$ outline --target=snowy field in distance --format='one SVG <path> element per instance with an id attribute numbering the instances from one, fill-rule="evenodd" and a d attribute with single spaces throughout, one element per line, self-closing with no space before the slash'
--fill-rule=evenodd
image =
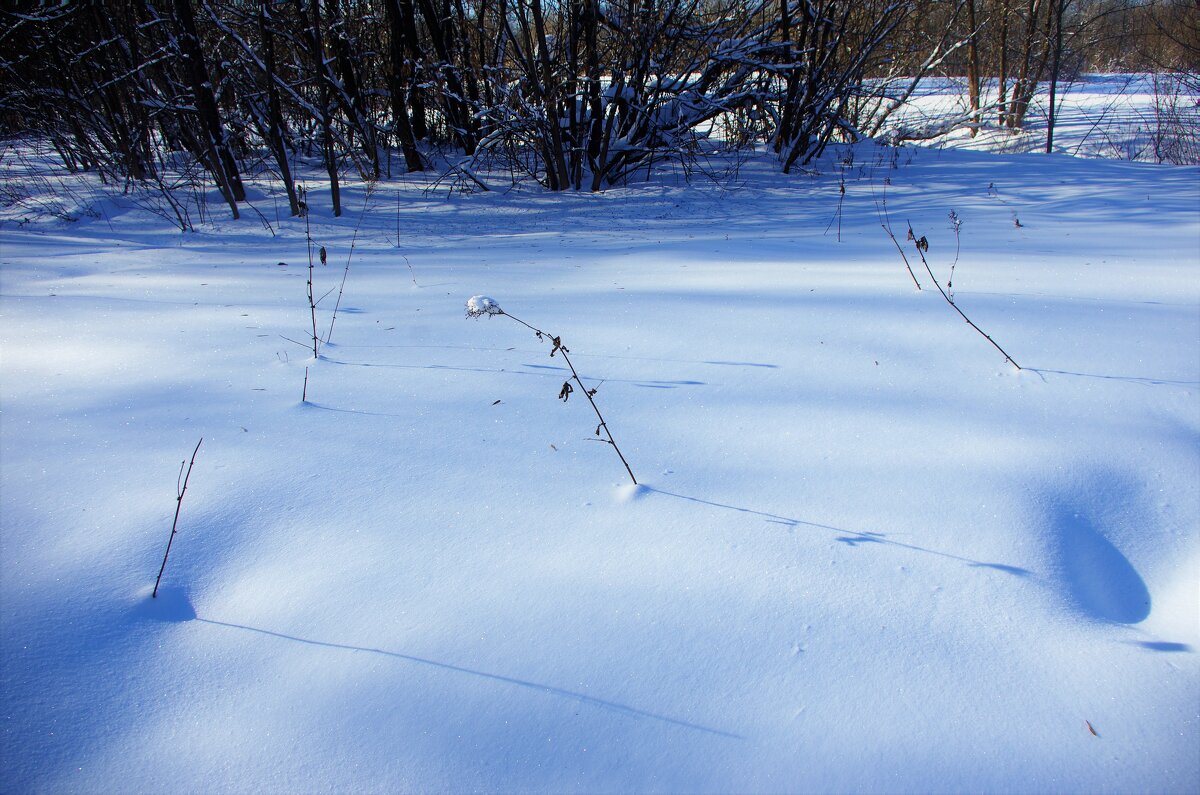
<path id="1" fill-rule="evenodd" d="M 1200 98 L 1174 77 L 1148 74 L 1085 74 L 1060 82 L 1056 97 L 1055 152 L 1074 156 L 1160 163 L 1193 164 L 1200 160 Z M 983 114 L 984 128 L 973 138 L 965 128 L 931 137 L 927 144 L 1003 153 L 1045 152 L 1049 99 L 1046 85 L 1033 97 L 1023 130 L 1017 133 L 998 127 L 995 110 Z M 968 109 L 964 79 L 936 78 L 923 82 L 913 97 L 889 122 L 888 131 L 900 129 L 912 132 L 937 129 L 945 116 L 965 114 Z M 997 101 L 998 81 L 984 81 L 981 102 L 986 106 Z"/>
<path id="2" fill-rule="evenodd" d="M 429 176 L 347 186 L 345 216 L 331 218 L 327 191 L 310 179 L 311 236 L 330 256 L 314 273 L 323 335 L 354 243 L 337 323 L 318 361 L 301 344 L 310 333 L 305 222 L 275 219 L 272 185 L 252 182 L 252 200 L 275 229 L 222 215 L 189 235 L 120 200 L 40 195 L 5 210 L 0 245 L 0 788 L 7 792 L 948 792 L 1195 792 L 1200 783 L 1200 186 L 1199 169 L 1073 157 L 866 145 L 833 148 L 813 173 L 783 178 L 768 158 L 753 159 L 723 185 L 663 179 L 595 195 L 550 195 L 526 189 L 467 196 L 425 192 Z M 595 419 L 582 394 L 555 401 L 569 372 L 532 333 L 505 316 L 466 320 L 465 301 L 476 293 L 563 339 L 643 487 L 634 490 L 613 449 L 594 440 Z M 964 221 L 952 285 L 957 304 L 1025 369 L 1017 370 L 949 308 L 921 269 L 919 292 L 877 219 L 882 197 L 902 244 L 906 221 L 930 242 L 928 261 L 945 285 L 956 250 L 948 212 Z M 159 597 L 148 599 L 174 515 L 178 468 L 203 436 Z M 34 209 L 75 202 L 72 223 Z"/>

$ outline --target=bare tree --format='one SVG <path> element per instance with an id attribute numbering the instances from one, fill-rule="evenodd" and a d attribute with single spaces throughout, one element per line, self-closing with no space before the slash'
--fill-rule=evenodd
<path id="1" fill-rule="evenodd" d="M 179 30 L 174 42 L 178 50 L 180 65 L 195 104 L 198 120 L 196 125 L 180 125 L 196 152 L 214 178 L 235 219 L 239 217 L 237 202 L 244 201 L 246 196 L 237 164 L 221 121 L 213 89 L 212 79 L 202 49 L 190 0 L 174 0 L 174 20 Z"/>

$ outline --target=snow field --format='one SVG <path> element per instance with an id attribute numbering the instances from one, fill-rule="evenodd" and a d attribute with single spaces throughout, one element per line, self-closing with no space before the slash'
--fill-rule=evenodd
<path id="1" fill-rule="evenodd" d="M 183 238 L 147 215 L 111 204 L 101 218 L 0 228 L 0 400 L 4 790 L 41 791 L 1192 791 L 1200 779 L 1200 446 L 1200 203 L 1195 168 L 903 148 L 896 164 L 870 145 L 831 153 L 817 174 L 782 178 L 766 159 L 748 162 L 733 187 L 644 185 L 592 196 L 534 194 L 428 195 L 415 177 L 380 185 L 362 222 L 333 339 L 316 362 L 302 345 L 308 332 L 304 224 L 286 220 L 276 232 L 226 221 Z M 944 284 L 954 249 L 949 210 L 965 221 L 953 287 L 958 305 L 1026 369 L 1017 372 L 930 289 L 917 291 L 877 219 L 882 198 L 901 244 L 907 222 L 930 241 L 929 261 Z M 479 293 L 562 339 L 643 486 L 634 491 L 581 395 L 554 401 L 569 372 L 546 344 L 506 317 L 464 319 L 466 299 Z M 351 186 L 341 220 L 312 185 L 312 230 L 330 261 L 316 272 L 318 296 L 339 283 L 365 190 Z M 176 469 L 203 435 L 159 601 L 147 599 L 173 516 Z M 847 185 L 840 244 L 832 221 L 842 175 Z M 336 291 L 318 309 L 323 334 Z"/>

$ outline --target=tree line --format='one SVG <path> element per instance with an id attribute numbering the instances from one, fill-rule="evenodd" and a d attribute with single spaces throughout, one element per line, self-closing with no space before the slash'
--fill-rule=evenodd
<path id="1" fill-rule="evenodd" d="M 9 135 L 39 135 L 50 141 L 69 169 L 98 172 L 105 180 L 170 188 L 180 174 L 199 174 L 215 185 L 235 216 L 245 197 L 243 175 L 270 171 L 283 183 L 294 215 L 303 212 L 294 177 L 297 156 L 319 161 L 328 174 L 335 212 L 340 213 L 339 182 L 350 173 L 370 181 L 400 168 L 415 172 L 446 161 L 461 179 L 476 180 L 479 167 L 537 180 L 550 190 L 602 190 L 666 159 L 687 159 L 711 138 L 732 146 L 767 145 L 785 173 L 819 156 L 830 143 L 877 135 L 925 76 L 937 74 L 965 75 L 971 108 L 960 123 L 1022 127 L 1038 83 L 1089 67 L 1197 69 L 1196 17 L 1194 0 L 764 0 L 101 0 L 65 3 L 19 0 L 3 12 L 0 36 L 0 131 Z M 999 93 L 984 103 L 982 84 L 997 78 Z M 1136 57 L 1139 47 L 1164 63 Z"/>

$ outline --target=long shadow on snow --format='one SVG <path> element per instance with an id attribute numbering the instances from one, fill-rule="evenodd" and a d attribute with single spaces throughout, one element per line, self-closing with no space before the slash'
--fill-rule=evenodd
<path id="1" fill-rule="evenodd" d="M 778 364 L 741 361 L 678 359 L 662 357 L 647 357 L 589 353 L 575 353 L 578 359 L 594 358 L 673 363 L 773 369 L 780 369 Z M 513 352 L 515 347 L 484 347 L 476 345 L 441 345 L 395 344 L 373 345 L 326 343 L 325 348 L 365 349 L 428 349 L 494 353 Z M 360 366 L 381 366 L 365 363 Z M 356 365 L 352 362 L 340 362 L 349 365 Z M 329 362 L 339 361 L 323 357 Z"/>
<path id="2" fill-rule="evenodd" d="M 353 362 L 322 357 L 322 361 L 342 366 L 376 368 L 441 370 L 549 377 L 557 376 L 561 373 L 569 373 L 568 369 L 545 365 L 521 364 L 520 366 L 551 372 L 531 372 L 527 370 L 511 370 L 499 368 L 470 367 L 432 364 L 428 365 L 412 365 L 384 363 Z M 707 382 L 691 380 L 666 381 L 646 379 L 637 380 L 600 377 L 581 372 L 580 378 L 590 381 L 617 383 L 626 383 L 644 387 L 673 388 L 680 386 L 707 386 Z"/>
<path id="3" fill-rule="evenodd" d="M 676 380 L 672 381 L 662 380 L 636 380 L 605 378 L 599 378 L 582 373 L 579 378 L 620 383 L 631 383 L 636 386 L 666 388 L 673 388 L 677 386 L 694 386 L 707 385 L 706 382 L 691 380 Z M 570 371 L 566 368 L 549 365 L 543 365 L 523 363 L 523 367 L 539 370 L 545 370 L 563 374 L 570 375 Z"/>
<path id="4" fill-rule="evenodd" d="M 507 676 L 468 668 L 381 649 L 308 639 L 244 625 L 197 617 L 195 621 L 212 625 L 252 632 L 272 637 L 320 647 L 357 652 L 364 652 L 406 661 L 531 689 L 635 717 L 648 718 L 681 727 L 732 739 L 746 739 L 740 735 L 658 714 L 615 702 L 605 700 L 573 691 Z"/>
<path id="5" fill-rule="evenodd" d="M 665 491 L 649 486 L 644 486 L 646 491 L 691 502 L 753 515 L 766 518 L 769 522 L 792 527 L 803 526 L 827 530 L 842 534 L 836 540 L 849 546 L 856 546 L 867 543 L 875 543 L 893 546 L 959 561 L 973 567 L 988 568 L 1014 575 L 1024 577 L 1032 576 L 1032 572 L 1023 568 L 1005 564 L 984 562 L 954 554 L 894 540 L 881 533 L 848 530 L 843 528 L 784 516 Z"/>
<path id="6" fill-rule="evenodd" d="M 342 408 L 326 405 L 309 400 L 302 403 L 300 407 L 315 409 L 332 412 L 354 414 L 366 416 L 385 417 L 405 419 L 406 415 L 370 411 L 366 410 Z"/>
<path id="7" fill-rule="evenodd" d="M 1175 642 L 1153 641 L 1136 641 L 1131 644 L 1149 650 L 1170 653 L 1188 653 L 1193 651 L 1193 648 L 1187 644 Z"/>
<path id="8" fill-rule="evenodd" d="M 1026 367 L 1025 369 L 1036 374 L 1044 380 L 1046 374 L 1060 375 L 1105 380 L 1109 380 L 1151 386 L 1181 386 L 1191 388 L 1200 387 L 1200 381 L 1190 380 L 1176 380 L 1152 377 L 1111 375 Z"/>
<path id="9" fill-rule="evenodd" d="M 1061 503 L 1054 512 L 1051 521 L 1058 543 L 1062 580 L 1072 602 L 1086 614 L 1096 620 L 1135 625 L 1146 619 L 1151 611 L 1151 598 L 1146 584 L 1130 562 L 1105 536 L 1089 517 L 1071 509 L 1067 503 Z M 665 491 L 646 485 L 645 491 L 691 502 L 762 517 L 770 522 L 792 527 L 802 526 L 832 531 L 841 534 L 836 540 L 851 546 L 870 543 L 894 546 L 959 561 L 973 567 L 989 568 L 1022 577 L 1032 577 L 1030 570 L 1005 564 L 984 562 L 951 553 L 894 540 L 881 533 L 852 530 Z M 1157 651 L 1191 651 L 1185 644 L 1152 641 L 1138 644 L 1145 648 Z"/>

